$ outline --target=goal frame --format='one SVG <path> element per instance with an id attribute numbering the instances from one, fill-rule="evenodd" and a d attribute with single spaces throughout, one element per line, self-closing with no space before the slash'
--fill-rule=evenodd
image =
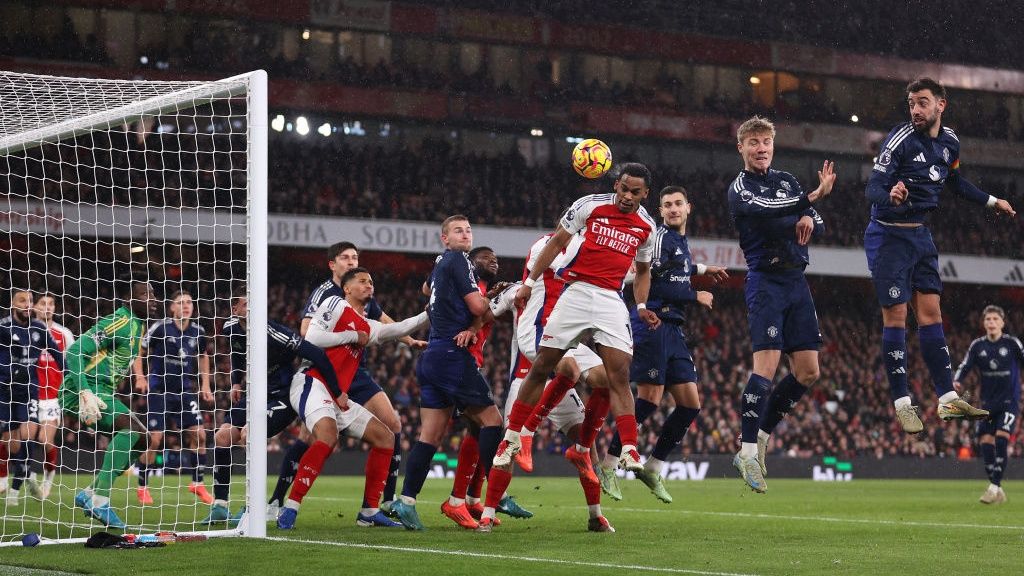
<path id="1" fill-rule="evenodd" d="M 267 470 L 266 403 L 267 346 L 268 234 L 268 79 L 264 69 L 188 87 L 168 93 L 17 133 L 0 135 L 0 157 L 57 142 L 96 130 L 102 130 L 133 122 L 147 116 L 163 114 L 212 102 L 221 99 L 245 95 L 247 99 L 247 166 L 246 239 L 248 258 L 246 279 L 248 304 L 247 327 L 247 408 L 248 434 L 246 462 L 245 517 L 236 529 L 201 531 L 206 536 L 241 536 L 255 538 L 266 538 L 266 506 L 265 501 Z M 45 540 L 43 544 L 85 542 L 85 537 Z M 23 76 L 60 81 L 60 77 L 18 73 Z M 106 82 L 131 84 L 146 81 L 102 79 Z M 22 544 L 18 541 L 0 542 L 0 547 Z M 87 81 L 87 78 L 68 78 L 77 81 Z"/>

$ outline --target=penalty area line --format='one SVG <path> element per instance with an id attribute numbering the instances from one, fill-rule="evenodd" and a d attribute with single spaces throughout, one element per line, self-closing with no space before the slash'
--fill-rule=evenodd
<path id="1" fill-rule="evenodd" d="M 382 545 L 286 538 L 282 537 L 267 537 L 267 540 L 282 542 L 287 542 L 349 548 L 392 551 L 426 554 L 468 557 L 485 559 L 530 562 L 587 567 L 621 569 L 655 572 L 698 575 L 705 576 L 758 576 L 751 574 L 710 571 L 678 568 L 620 564 L 591 561 L 578 561 L 548 558 L 506 555 L 490 553 L 481 553 L 458 550 L 449 550 L 389 545 Z"/>

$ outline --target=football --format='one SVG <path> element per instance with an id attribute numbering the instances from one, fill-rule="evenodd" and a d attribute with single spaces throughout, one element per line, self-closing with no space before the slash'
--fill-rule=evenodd
<path id="1" fill-rule="evenodd" d="M 582 176 L 592 179 L 601 177 L 612 167 L 612 154 L 610 149 L 603 141 L 596 139 L 585 139 L 574 148 L 572 154 L 572 165 L 576 172 Z"/>

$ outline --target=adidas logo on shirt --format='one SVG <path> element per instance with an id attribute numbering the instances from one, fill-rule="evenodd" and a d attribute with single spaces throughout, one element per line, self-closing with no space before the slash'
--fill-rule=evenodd
<path id="1" fill-rule="evenodd" d="M 927 161 L 923 153 L 923 151 L 913 158 L 913 161 L 918 162 L 927 162 Z"/>

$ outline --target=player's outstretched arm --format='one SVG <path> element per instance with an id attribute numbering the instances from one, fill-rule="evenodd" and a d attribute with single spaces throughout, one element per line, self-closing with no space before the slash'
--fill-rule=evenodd
<path id="1" fill-rule="evenodd" d="M 420 314 L 395 323 L 385 325 L 375 321 L 368 320 L 370 327 L 370 333 L 367 345 L 379 344 L 392 340 L 396 340 L 400 338 L 427 326 L 429 323 L 429 318 L 427 312 L 421 312 Z"/>
<path id="2" fill-rule="evenodd" d="M 636 277 L 633 284 L 634 290 L 634 299 L 637 304 L 638 312 L 639 317 L 652 329 L 660 325 L 660 320 L 653 311 L 646 309 L 646 304 L 649 294 L 651 282 L 651 267 L 649 262 L 635 261 Z"/>
<path id="3" fill-rule="evenodd" d="M 515 304 L 520 307 L 524 307 L 532 291 L 532 286 L 550 266 L 555 259 L 568 245 L 574 236 L 559 223 L 553 235 L 544 246 L 531 269 L 530 275 L 519 289 L 515 299 Z"/>
<path id="4" fill-rule="evenodd" d="M 710 276 L 716 284 L 729 278 L 726 267 L 711 265 L 697 264 L 697 275 L 703 275 Z"/>
<path id="5" fill-rule="evenodd" d="M 312 344 L 324 349 L 342 345 L 355 344 L 362 346 L 366 345 L 368 338 L 368 333 L 359 331 L 350 330 L 335 332 L 334 328 L 348 304 L 340 297 L 332 296 L 319 305 L 309 326 L 305 339 Z"/>
<path id="6" fill-rule="evenodd" d="M 410 336 L 405 336 L 400 339 L 401 342 L 412 348 L 424 349 L 428 343 L 425 341 L 415 339 Z M 380 320 L 381 323 L 386 324 L 394 323 L 396 321 L 385 312 L 382 312 Z M 428 298 L 429 294 L 427 294 Z"/>

